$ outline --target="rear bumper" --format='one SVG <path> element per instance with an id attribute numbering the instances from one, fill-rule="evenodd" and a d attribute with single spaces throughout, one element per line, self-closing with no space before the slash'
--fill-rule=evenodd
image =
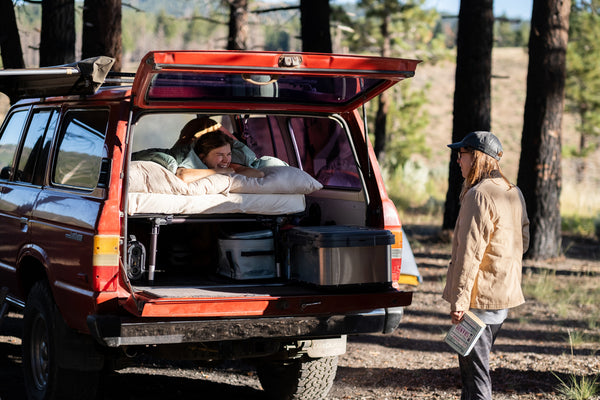
<path id="1" fill-rule="evenodd" d="M 220 319 L 153 321 L 142 321 L 113 316 L 88 316 L 87 321 L 92 336 L 103 345 L 110 347 L 205 342 L 228 341 L 258 339 L 286 340 L 313 339 L 351 334 L 391 332 L 399 325 L 403 310 L 400 306 L 393 308 L 382 308 L 368 312 L 339 315 L 284 317 L 259 317 Z"/>

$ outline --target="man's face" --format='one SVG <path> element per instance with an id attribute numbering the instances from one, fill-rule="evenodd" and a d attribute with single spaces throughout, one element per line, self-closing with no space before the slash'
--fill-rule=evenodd
<path id="1" fill-rule="evenodd" d="M 231 157 L 232 153 L 230 144 L 226 144 L 226 145 L 216 148 L 208 152 L 208 154 L 199 156 L 206 166 L 211 169 L 220 168 L 228 168 L 231 161 Z"/>

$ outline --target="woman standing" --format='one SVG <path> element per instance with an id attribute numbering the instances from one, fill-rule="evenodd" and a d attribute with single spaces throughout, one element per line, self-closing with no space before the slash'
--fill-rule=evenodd
<path id="1" fill-rule="evenodd" d="M 509 182 L 500 170 L 499 161 L 503 153 L 499 139 L 490 132 L 478 131 L 467 134 L 462 141 L 447 146 L 458 151 L 458 160 L 464 180 L 463 189 L 460 196 L 461 205 L 453 236 L 452 251 L 443 298 L 450 303 L 452 323 L 456 324 L 461 320 L 465 311 L 470 310 L 488 326 L 469 355 L 465 357 L 459 356 L 462 385 L 461 400 L 482 399 L 492 399 L 492 388 L 489 370 L 489 355 L 497 334 L 508 314 L 508 310 L 525 302 L 521 288 L 522 256 L 529 244 L 529 226 L 524 199 L 520 190 Z"/>

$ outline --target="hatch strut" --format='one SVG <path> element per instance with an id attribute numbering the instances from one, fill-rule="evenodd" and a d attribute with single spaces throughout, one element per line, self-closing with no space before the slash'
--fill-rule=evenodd
<path id="1" fill-rule="evenodd" d="M 363 103 L 362 107 L 363 121 L 365 136 L 365 144 L 367 148 L 367 165 L 368 177 L 371 178 L 371 171 L 370 158 L 368 150 L 368 145 L 369 141 L 368 136 L 368 128 L 366 110 L 366 103 Z"/>

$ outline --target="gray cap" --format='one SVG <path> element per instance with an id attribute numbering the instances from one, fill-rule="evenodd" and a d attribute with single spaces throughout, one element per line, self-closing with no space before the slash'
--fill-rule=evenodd
<path id="1" fill-rule="evenodd" d="M 468 134 L 459 142 L 447 145 L 452 149 L 468 148 L 481 151 L 499 161 L 503 154 L 503 148 L 498 138 L 490 132 L 486 131 L 476 131 Z"/>

